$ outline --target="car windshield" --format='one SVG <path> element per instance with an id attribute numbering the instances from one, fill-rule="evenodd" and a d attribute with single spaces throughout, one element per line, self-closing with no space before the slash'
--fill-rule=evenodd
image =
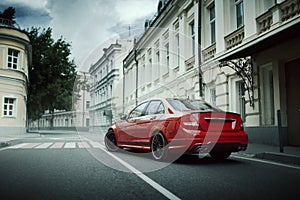
<path id="1" fill-rule="evenodd" d="M 180 99 L 167 99 L 167 100 L 175 109 L 179 111 L 194 110 L 212 111 L 221 111 L 221 110 L 217 108 L 212 106 L 209 104 L 205 102 L 200 100 Z"/>

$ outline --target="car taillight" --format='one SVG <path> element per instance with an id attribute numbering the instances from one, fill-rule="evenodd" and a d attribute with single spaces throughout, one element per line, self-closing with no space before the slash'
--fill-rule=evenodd
<path id="1" fill-rule="evenodd" d="M 182 117 L 182 126 L 187 129 L 196 130 L 201 128 L 200 125 L 199 121 L 198 114 L 196 115 L 192 114 L 190 115 L 186 115 Z"/>

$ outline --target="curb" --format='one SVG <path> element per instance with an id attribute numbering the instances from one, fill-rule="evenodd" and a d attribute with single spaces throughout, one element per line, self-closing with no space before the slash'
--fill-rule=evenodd
<path id="1" fill-rule="evenodd" d="M 260 159 L 273 161 L 282 163 L 289 164 L 300 165 L 300 156 L 293 155 L 282 153 L 266 152 L 262 152 L 264 153 L 259 153 L 254 155 L 253 158 L 257 158 Z"/>

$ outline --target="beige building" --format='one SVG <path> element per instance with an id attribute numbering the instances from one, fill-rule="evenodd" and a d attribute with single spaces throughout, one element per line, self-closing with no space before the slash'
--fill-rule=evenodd
<path id="1" fill-rule="evenodd" d="M 27 116 L 26 107 L 28 83 L 29 79 L 28 74 L 28 68 L 31 63 L 31 47 L 29 39 L 25 32 L 21 31 L 16 25 L 5 19 L 0 19 L 0 135 L 16 135 L 25 133 L 27 125 Z"/>

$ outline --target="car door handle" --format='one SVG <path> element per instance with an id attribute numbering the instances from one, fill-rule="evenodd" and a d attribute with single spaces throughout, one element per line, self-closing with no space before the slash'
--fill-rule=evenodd
<path id="1" fill-rule="evenodd" d="M 157 118 L 154 116 L 149 118 L 151 119 L 149 120 L 153 120 Z"/>

